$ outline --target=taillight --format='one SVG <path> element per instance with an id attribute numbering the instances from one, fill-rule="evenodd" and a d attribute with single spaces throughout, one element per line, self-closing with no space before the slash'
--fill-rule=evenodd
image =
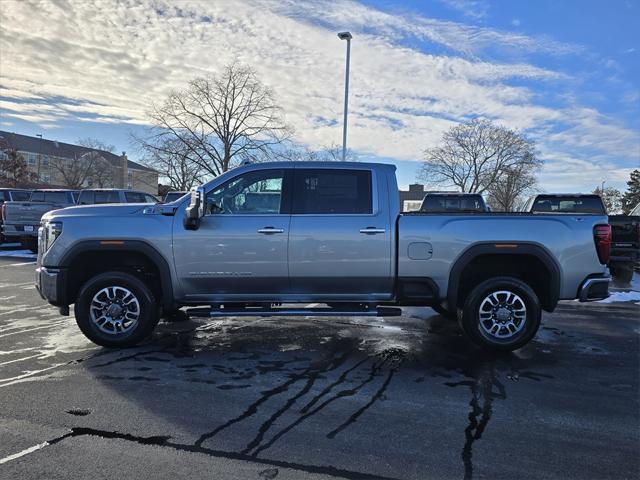
<path id="1" fill-rule="evenodd" d="M 599 259 L 601 264 L 607 264 L 610 258 L 611 243 L 612 237 L 612 231 L 611 226 L 607 224 L 608 225 L 596 225 L 594 229 L 594 238 Z"/>
<path id="2" fill-rule="evenodd" d="M 0 219 L 1 217 L 3 221 L 6 220 L 5 215 L 5 211 L 6 207 L 4 203 L 1 205 L 0 206 Z"/>

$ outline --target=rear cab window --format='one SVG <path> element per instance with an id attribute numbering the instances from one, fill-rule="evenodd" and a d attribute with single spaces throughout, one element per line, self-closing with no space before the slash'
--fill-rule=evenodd
<path id="1" fill-rule="evenodd" d="M 26 191 L 12 191 L 11 194 L 11 200 L 16 201 L 28 201 L 30 197 L 30 192 Z M 5 192 L 8 193 L 10 192 Z"/>
<path id="2" fill-rule="evenodd" d="M 435 213 L 440 212 L 482 212 L 486 211 L 484 201 L 480 195 L 425 195 L 420 212 L 431 212 Z"/>
<path id="3" fill-rule="evenodd" d="M 368 170 L 297 168 L 294 173 L 293 190 L 292 214 L 373 214 L 372 186 L 372 172 Z"/>
<path id="4" fill-rule="evenodd" d="M 584 196 L 565 196 L 541 195 L 536 198 L 531 208 L 531 212 L 540 213 L 566 213 L 589 214 L 607 214 L 604 205 L 600 197 L 596 195 Z"/>

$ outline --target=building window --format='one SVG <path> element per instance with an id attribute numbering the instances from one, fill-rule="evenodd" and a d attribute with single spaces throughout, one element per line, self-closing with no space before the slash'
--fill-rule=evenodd
<path id="1" fill-rule="evenodd" d="M 132 183 L 130 181 L 127 185 L 128 190 L 129 189 L 132 189 L 133 187 Z"/>
<path id="2" fill-rule="evenodd" d="M 25 152 L 22 156 L 26 156 L 27 161 L 28 165 L 35 166 L 37 163 L 37 155 L 34 153 Z"/>
<path id="3" fill-rule="evenodd" d="M 42 173 L 40 176 L 40 180 L 44 183 L 49 183 L 50 181 L 50 177 L 49 173 Z"/>
<path id="4" fill-rule="evenodd" d="M 42 158 L 41 165 L 44 167 L 48 167 L 49 165 L 49 157 L 45 156 L 43 157 Z"/>

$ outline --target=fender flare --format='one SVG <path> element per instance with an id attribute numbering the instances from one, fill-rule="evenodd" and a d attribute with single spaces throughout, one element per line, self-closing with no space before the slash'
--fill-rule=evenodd
<path id="1" fill-rule="evenodd" d="M 175 306 L 173 287 L 170 268 L 168 263 L 164 257 L 151 245 L 145 241 L 137 240 L 111 240 L 89 240 L 81 241 L 72 245 L 62 257 L 59 263 L 59 267 L 68 271 L 73 262 L 79 255 L 89 252 L 133 252 L 145 255 L 156 267 L 160 275 L 160 281 L 163 298 L 161 304 L 164 310 L 170 310 Z"/>
<path id="2" fill-rule="evenodd" d="M 515 241 L 503 242 L 484 242 L 472 245 L 462 252 L 455 261 L 450 271 L 447 292 L 447 303 L 451 306 L 457 304 L 458 290 L 462 273 L 467 266 L 475 259 L 482 255 L 495 254 L 507 256 L 512 255 L 526 255 L 534 257 L 543 263 L 549 273 L 548 301 L 542 303 L 545 311 L 554 311 L 560 296 L 561 270 L 556 260 L 546 248 L 536 243 Z"/>

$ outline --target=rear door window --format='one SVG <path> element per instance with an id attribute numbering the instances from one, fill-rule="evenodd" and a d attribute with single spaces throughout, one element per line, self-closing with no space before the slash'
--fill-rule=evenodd
<path id="1" fill-rule="evenodd" d="M 29 199 L 33 202 L 44 202 L 44 192 L 40 191 L 34 191 Z"/>
<path id="2" fill-rule="evenodd" d="M 373 214 L 372 189 L 372 178 L 370 170 L 324 169 L 311 169 L 301 168 L 295 170 L 294 180 L 292 214 Z"/>
<path id="3" fill-rule="evenodd" d="M 120 203 L 119 195 L 117 191 L 96 191 L 94 198 L 94 203 L 98 204 L 113 203 Z"/>
<path id="4" fill-rule="evenodd" d="M 44 201 L 51 203 L 70 203 L 69 201 L 68 192 L 61 191 L 59 192 L 44 192 Z"/>
<path id="5" fill-rule="evenodd" d="M 125 192 L 125 198 L 128 203 L 145 203 L 145 197 L 143 193 L 137 192 Z"/>

